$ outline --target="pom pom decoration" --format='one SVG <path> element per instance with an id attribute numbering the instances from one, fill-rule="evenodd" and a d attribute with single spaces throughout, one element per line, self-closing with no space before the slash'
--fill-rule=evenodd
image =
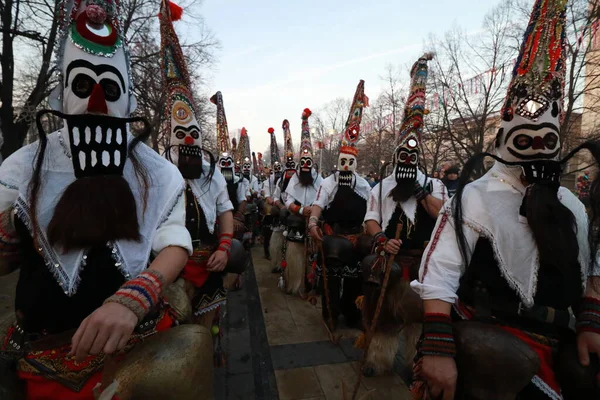
<path id="1" fill-rule="evenodd" d="M 281 266 L 284 270 L 287 266 L 287 264 L 286 260 L 282 260 L 281 265 Z"/>
<path id="2" fill-rule="evenodd" d="M 106 12 L 101 6 L 92 4 L 87 6 L 85 11 L 87 19 L 93 23 L 96 24 L 103 24 L 106 20 Z"/>
<path id="3" fill-rule="evenodd" d="M 268 132 L 269 134 L 273 134 L 275 132 L 274 128 L 270 127 L 268 130 Z"/>
<path id="4" fill-rule="evenodd" d="M 303 111 L 302 117 L 307 118 L 311 116 L 312 115 L 312 111 L 308 108 L 305 108 Z"/>
<path id="5" fill-rule="evenodd" d="M 181 19 L 182 17 L 183 12 L 183 8 L 176 4 L 171 2 L 169 2 L 169 7 L 170 11 L 171 21 L 177 21 Z"/>

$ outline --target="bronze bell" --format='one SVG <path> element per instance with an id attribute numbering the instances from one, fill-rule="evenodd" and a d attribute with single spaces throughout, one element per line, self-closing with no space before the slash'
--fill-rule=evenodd
<path id="1" fill-rule="evenodd" d="M 208 328 L 198 325 L 181 325 L 156 334 L 140 343 L 121 361 L 111 368 L 110 372 L 105 369 L 109 376 L 103 376 L 103 382 L 112 383 L 117 382 L 117 395 L 121 400 L 155 399 L 184 399 L 207 400 L 214 398 L 213 385 L 213 341 L 211 333 Z"/>
<path id="2" fill-rule="evenodd" d="M 503 330 L 495 325 L 472 321 L 462 321 L 454 324 L 454 333 L 457 349 L 457 355 L 456 360 L 459 373 L 459 384 L 467 398 L 475 400 L 514 400 L 517 396 L 529 383 L 539 370 L 540 364 L 539 358 L 533 349 L 520 339 Z"/>
<path id="3" fill-rule="evenodd" d="M 364 258 L 361 264 L 363 279 L 365 283 L 370 284 L 377 286 L 381 286 L 383 279 L 383 271 L 385 267 L 385 259 L 376 254 L 371 254 Z"/>

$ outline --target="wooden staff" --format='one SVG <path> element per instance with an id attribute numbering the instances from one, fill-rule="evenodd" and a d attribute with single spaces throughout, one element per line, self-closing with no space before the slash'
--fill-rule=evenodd
<path id="1" fill-rule="evenodd" d="M 328 314 L 328 326 L 330 333 L 330 339 L 335 342 L 333 335 L 334 327 L 332 314 L 332 310 L 330 305 L 330 301 L 328 283 L 327 270 L 325 260 L 325 256 L 322 244 L 322 242 L 318 242 L 318 245 L 321 257 L 322 275 L 323 276 L 324 290 L 326 302 L 326 307 Z"/>
<path id="2" fill-rule="evenodd" d="M 377 305 L 371 324 L 368 328 L 366 336 L 366 347 L 359 374 L 359 378 L 355 386 L 351 400 L 355 400 L 362 380 L 362 369 L 366 361 L 369 349 L 376 327 L 387 288 L 392 267 L 395 257 L 390 254 L 386 264 L 386 268 L 383 282 L 380 294 L 378 298 Z M 395 240 L 399 240 L 403 227 L 403 225 L 400 221 L 397 225 L 395 233 Z"/>

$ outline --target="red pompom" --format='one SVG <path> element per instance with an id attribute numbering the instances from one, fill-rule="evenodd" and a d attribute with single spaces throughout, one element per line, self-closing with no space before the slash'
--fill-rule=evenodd
<path id="1" fill-rule="evenodd" d="M 287 266 L 287 264 L 286 260 L 282 260 L 281 265 L 281 266 L 284 270 Z"/>
<path id="2" fill-rule="evenodd" d="M 308 117 L 309 117 L 312 115 L 312 111 L 308 108 L 305 108 L 303 112 L 303 116 Z"/>
<path id="3" fill-rule="evenodd" d="M 244 126 L 241 130 L 241 136 L 243 136 L 247 135 L 247 131 L 245 127 Z"/>
<path id="4" fill-rule="evenodd" d="M 170 2 L 169 3 L 169 7 L 170 11 L 171 21 L 177 21 L 181 19 L 183 12 L 183 8 L 174 3 Z"/>
<path id="5" fill-rule="evenodd" d="M 270 127 L 268 130 L 268 132 L 269 134 L 273 134 L 275 132 L 274 128 Z"/>

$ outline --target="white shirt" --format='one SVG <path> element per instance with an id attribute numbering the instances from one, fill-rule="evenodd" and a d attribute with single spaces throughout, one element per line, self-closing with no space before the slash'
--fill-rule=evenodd
<path id="1" fill-rule="evenodd" d="M 329 176 L 322 181 L 318 189 L 316 198 L 313 204 L 319 207 L 323 210 L 327 208 L 334 199 L 339 186 L 338 178 L 339 172 L 337 172 Z M 354 187 L 354 192 L 367 201 L 370 195 L 371 188 L 369 184 L 365 179 L 354 173 L 356 184 Z"/>
<path id="2" fill-rule="evenodd" d="M 534 303 L 539 265 L 537 246 L 526 219 L 518 213 L 526 189 L 517 177 L 513 168 L 497 163 L 486 175 L 467 186 L 463 194 L 463 226 L 468 252 L 468 264 L 479 238 L 487 238 L 491 244 L 502 275 L 510 287 L 514 289 L 526 307 L 531 307 Z M 456 302 L 460 278 L 465 273 L 465 264 L 462 259 L 454 229 L 451 199 L 445 205 L 441 212 L 433 232 L 431 240 L 424 253 L 419 273 L 419 280 L 411 282 L 411 287 L 425 300 L 436 299 L 450 303 Z M 582 271 L 582 285 L 585 286 L 590 258 L 590 251 L 587 238 L 588 228 L 587 216 L 583 204 L 566 188 L 560 187 L 558 194 L 560 201 L 572 211 L 576 219 L 579 248 L 579 260 Z M 596 268 L 595 274 L 600 275 L 600 268 Z"/>
<path id="3" fill-rule="evenodd" d="M 293 175 L 285 191 L 288 195 L 284 202 L 287 208 L 295 201 L 299 202 L 303 206 L 310 206 L 316 199 L 317 191 L 323 179 L 319 176 L 313 168 L 312 172 L 313 180 L 313 184 L 308 186 L 304 186 L 300 183 L 298 174 Z"/>
<path id="4" fill-rule="evenodd" d="M 146 208 L 143 203 L 143 190 L 136 175 L 131 162 L 126 162 L 123 174 L 133 193 L 136 203 L 141 237 L 140 241 L 119 240 L 112 244 L 114 255 L 120 260 L 118 268 L 126 276 L 136 276 L 147 268 L 151 252 L 157 253 L 169 246 L 176 246 L 184 248 L 191 254 L 192 250 L 191 238 L 185 226 L 185 205 L 183 195 L 185 183 L 176 167 L 147 146 L 140 143 L 136 148 L 138 158 L 146 168 L 150 176 Z M 46 236 L 47 228 L 54 212 L 54 208 L 60 195 L 75 179 L 72 162 L 66 155 L 60 142 L 58 132 L 48 135 L 43 172 L 43 189 L 38 198 L 37 220 L 40 226 L 40 252 L 48 266 L 52 266 L 52 273 L 67 295 L 71 296 L 76 293 L 79 276 L 87 249 L 77 249 L 65 252 L 50 245 Z M 20 149 L 9 157 L 0 167 L 0 210 L 4 211 L 13 208 L 27 226 L 31 228 L 31 219 L 28 195 L 28 187 L 33 174 L 33 162 L 40 142 L 35 142 Z M 61 136 L 68 135 L 63 127 Z M 132 140 L 132 136 L 128 134 L 128 140 Z"/>
<path id="5" fill-rule="evenodd" d="M 365 216 L 365 222 L 371 220 L 375 221 L 381 225 L 383 231 L 385 231 L 395 209 L 397 204 L 390 195 L 391 191 L 395 188 L 396 184 L 395 175 L 392 174 L 376 185 L 371 191 L 367 212 Z M 421 185 L 429 185 L 430 182 L 432 186 L 431 196 L 432 196 L 445 202 L 448 198 L 446 187 L 440 180 L 428 177 L 419 170 L 417 170 L 417 179 Z M 414 222 L 418 205 L 415 197 L 411 196 L 407 201 L 400 203 L 402 209 L 411 222 Z M 383 200 L 381 207 L 381 215 L 379 206 L 380 188 L 383 184 L 381 196 Z"/>

